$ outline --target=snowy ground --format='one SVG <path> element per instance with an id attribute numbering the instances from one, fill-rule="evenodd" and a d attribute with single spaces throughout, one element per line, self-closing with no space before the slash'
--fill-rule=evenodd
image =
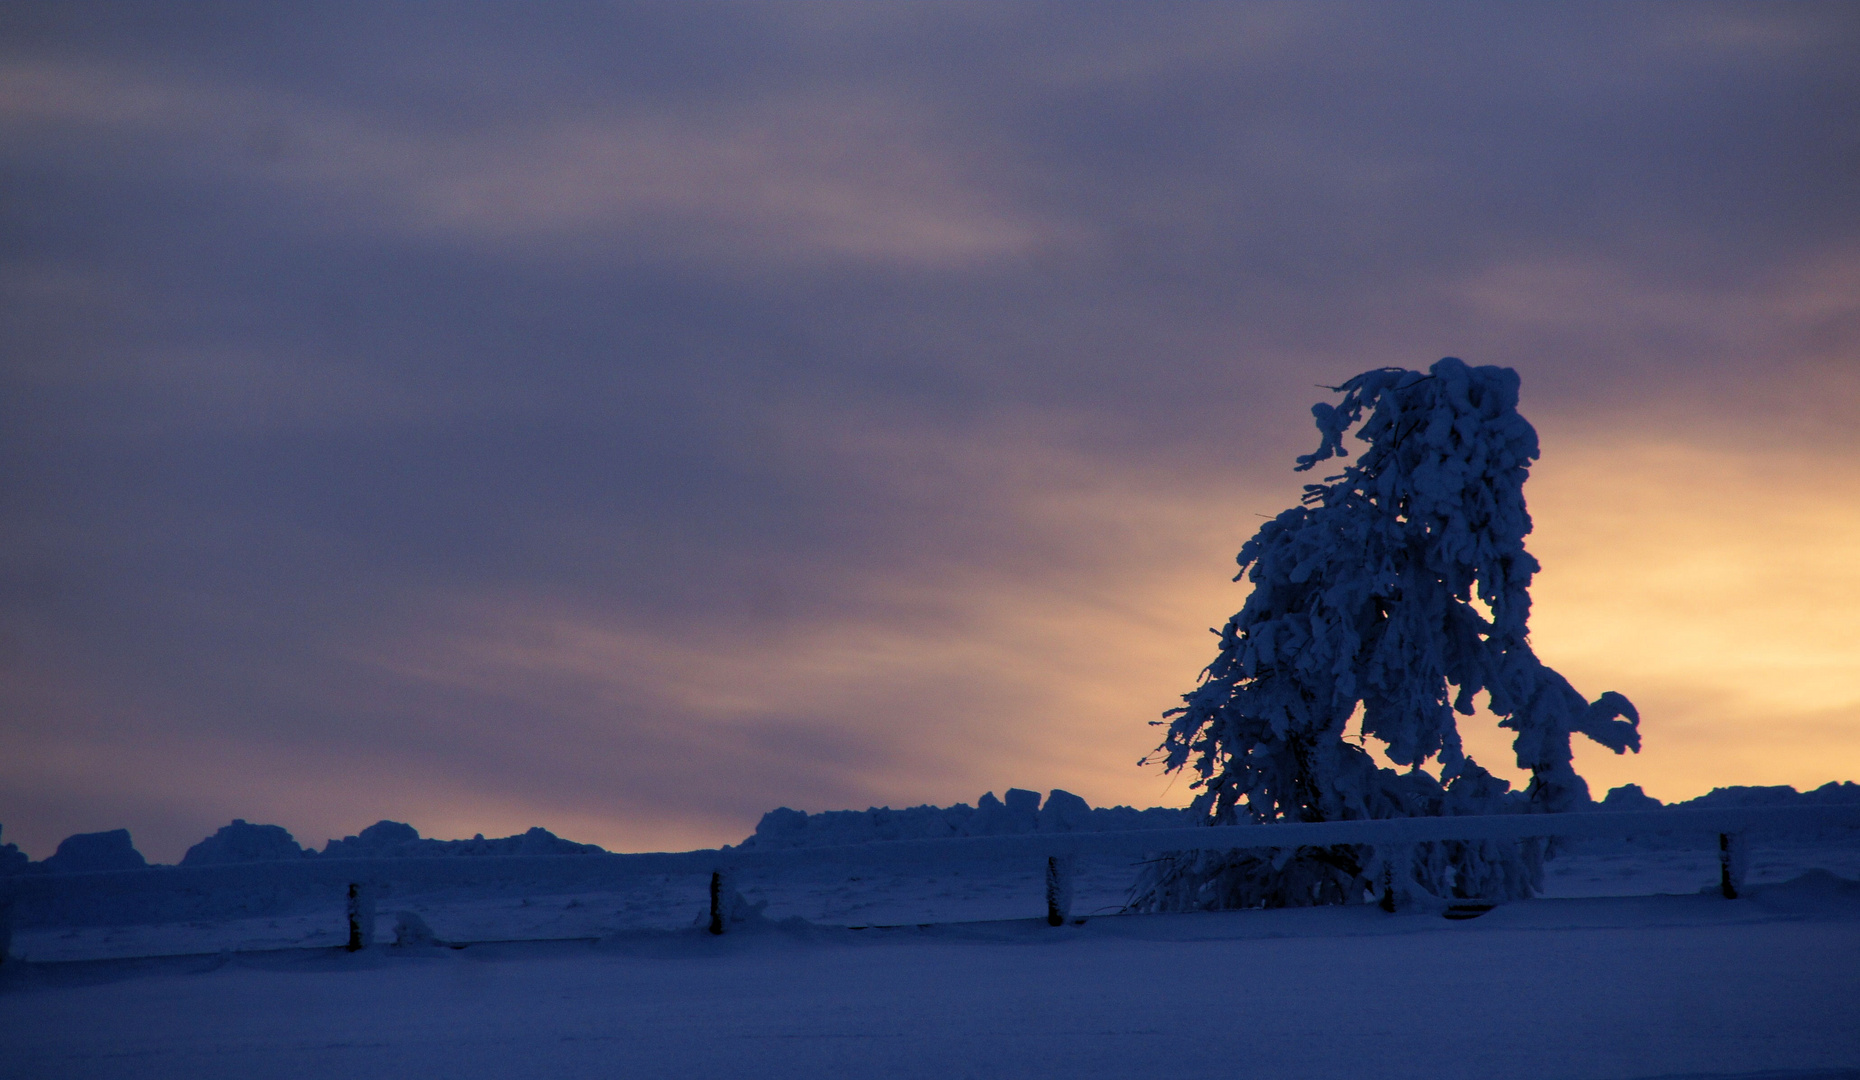
<path id="1" fill-rule="evenodd" d="M 1537 901 L 1506 906 L 1467 923 L 1361 908 L 1098 919 L 1054 930 L 1036 921 L 866 931 L 769 928 L 715 939 L 699 931 L 631 933 L 603 942 L 288 953 L 15 968 L 0 995 L 0 1077 L 66 1077 L 635 1077 L 1181 1077 L 1185 1076 L 1622 1078 L 1685 1075 L 1860 1076 L 1860 886 L 1823 877 L 1763 890 L 1735 903 L 1707 896 Z"/>
<path id="2" fill-rule="evenodd" d="M 380 933 L 391 940 L 395 910 L 420 911 L 441 938 L 472 941 L 565 938 L 453 949 L 383 947 L 359 954 L 294 946 L 337 944 L 342 915 L 334 903 L 268 918 L 157 927 L 40 928 L 21 931 L 0 977 L 0 1077 L 589 1076 L 1178 1077 L 1243 1073 L 1263 1077 L 1860 1077 L 1860 842 L 1850 837 L 1756 846 L 1749 897 L 1731 902 L 1697 890 L 1717 880 L 1715 853 L 1705 848 L 1593 844 L 1551 863 L 1549 898 L 1504 906 L 1469 922 L 1363 908 L 1116 917 L 1131 867 L 1108 861 L 1083 865 L 1075 910 L 1086 922 L 1057 929 L 1029 917 L 1042 909 L 1038 868 L 956 865 L 931 876 L 825 871 L 740 882 L 773 922 L 717 939 L 690 927 L 704 907 L 705 882 L 693 876 L 644 880 L 628 894 L 385 897 Z"/>
<path id="3" fill-rule="evenodd" d="M 796 917 L 831 926 L 889 926 L 1021 918 L 1044 912 L 1042 866 L 979 862 L 948 867 L 936 874 L 858 871 L 832 866 L 744 876 L 737 886 L 772 921 Z M 438 892 L 386 895 L 380 901 L 379 936 L 391 941 L 397 910 L 420 914 L 441 940 L 473 942 L 605 937 L 630 931 L 685 928 L 708 911 L 708 879 L 697 875 L 645 877 L 630 891 L 574 894 L 511 891 L 490 895 Z M 333 891 L 323 902 L 260 918 L 167 924 L 28 928 L 16 933 L 12 954 L 31 961 L 50 962 L 338 945 L 347 935 L 343 898 Z M 1643 844 L 1591 841 L 1548 862 L 1546 869 L 1546 897 L 1572 898 L 1692 893 L 1719 880 L 1718 853 L 1699 840 Z M 1755 842 L 1748 879 L 1754 883 L 1786 881 L 1815 868 L 1860 881 L 1860 829 L 1826 837 Z M 1104 916 L 1121 910 L 1136 867 L 1125 859 L 1080 860 L 1073 913 Z"/>

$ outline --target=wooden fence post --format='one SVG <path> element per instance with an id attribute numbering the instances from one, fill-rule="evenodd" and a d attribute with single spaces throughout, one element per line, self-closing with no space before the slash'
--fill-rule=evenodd
<path id="1" fill-rule="evenodd" d="M 350 883 L 347 888 L 347 906 L 348 938 L 345 948 L 352 953 L 370 947 L 374 944 L 376 916 L 376 889 L 372 883 Z"/>
<path id="2" fill-rule="evenodd" d="M 1049 856 L 1047 861 L 1045 891 L 1048 924 L 1055 927 L 1063 925 L 1069 916 L 1074 896 L 1074 878 L 1075 858 L 1069 855 L 1063 856 Z"/>
<path id="3" fill-rule="evenodd" d="M 1719 834 L 1719 847 L 1721 878 L 1720 884 L 1722 895 L 1727 899 L 1736 899 L 1743 886 L 1748 864 L 1748 846 L 1743 832 L 1727 832 Z"/>
<path id="4" fill-rule="evenodd" d="M 710 899 L 709 932 L 714 935 L 724 934 L 731 913 L 729 909 L 733 901 L 734 891 L 731 872 L 725 868 L 719 868 L 712 871 L 710 883 Z"/>

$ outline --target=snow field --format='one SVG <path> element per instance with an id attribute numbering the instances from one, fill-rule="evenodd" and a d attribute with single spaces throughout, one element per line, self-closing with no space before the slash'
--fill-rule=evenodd
<path id="1" fill-rule="evenodd" d="M 624 933 L 604 942 L 318 952 L 49 966 L 15 965 L 0 975 L 0 1077 L 129 1077 L 1108 1077 L 1259 1076 L 1603 1080 L 1682 1075 L 1844 1075 L 1860 1068 L 1860 886 L 1820 874 L 1729 902 L 1707 895 L 1536 901 L 1506 905 L 1467 923 L 1359 907 L 1108 918 L 1052 930 L 1039 921 L 839 931 L 769 924 L 718 939 L 697 930 Z"/>

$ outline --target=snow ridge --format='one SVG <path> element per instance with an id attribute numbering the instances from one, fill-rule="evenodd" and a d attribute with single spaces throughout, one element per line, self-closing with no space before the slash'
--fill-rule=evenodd
<path id="1" fill-rule="evenodd" d="M 1187 811 L 1168 808 L 1137 809 L 1127 806 L 1092 808 L 1083 798 L 1060 789 L 1052 790 L 1043 802 L 1036 791 L 1009 788 L 1003 801 L 988 791 L 973 808 L 964 802 L 948 807 L 924 805 L 898 810 L 884 807 L 810 814 L 784 807 L 766 813 L 742 847 L 764 849 L 829 846 L 891 840 L 1004 835 L 1035 832 L 1110 831 L 1185 827 L 1196 823 Z"/>
<path id="2" fill-rule="evenodd" d="M 807 813 L 783 807 L 766 813 L 741 848 L 768 849 L 832 846 L 875 841 L 962 836 L 1008 835 L 1026 832 L 1117 831 L 1187 827 L 1198 821 L 1188 810 L 1173 808 L 1092 807 L 1080 796 L 1055 788 L 1043 802 L 1037 792 L 1010 788 L 1004 800 L 985 793 L 975 805 L 888 807 Z M 179 865 L 204 866 L 329 857 L 401 857 L 599 854 L 602 847 L 565 840 L 540 826 L 508 837 L 441 840 L 421 837 L 411 825 L 384 820 L 343 839 L 328 841 L 321 853 L 300 846 L 288 831 L 277 825 L 254 825 L 237 818 L 188 850 Z M 34 862 L 13 843 L 0 844 L 0 875 L 134 869 L 149 865 L 134 847 L 127 829 L 70 836 L 45 860 Z M 1860 804 L 1860 782 L 1830 782 L 1805 793 L 1787 785 L 1722 787 L 1669 808 L 1700 808 Z M 1668 808 L 1631 783 L 1611 790 L 1605 799 L 1581 809 L 1624 811 Z"/>

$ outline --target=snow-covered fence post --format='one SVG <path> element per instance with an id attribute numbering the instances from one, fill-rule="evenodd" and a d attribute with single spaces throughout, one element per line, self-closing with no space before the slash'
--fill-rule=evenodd
<path id="1" fill-rule="evenodd" d="M 372 882 L 350 882 L 347 887 L 347 904 L 346 909 L 348 928 L 347 950 L 353 952 L 368 948 L 374 944 L 376 916 L 376 902 L 377 890 Z"/>
<path id="2" fill-rule="evenodd" d="M 1743 885 L 1748 863 L 1748 846 L 1744 833 L 1740 832 L 1724 832 L 1719 834 L 1719 847 L 1721 878 L 1720 883 L 1722 895 L 1727 899 L 1736 899 Z"/>
<path id="3" fill-rule="evenodd" d="M 1378 845 L 1377 853 L 1382 863 L 1383 889 L 1380 905 L 1383 910 L 1392 913 L 1413 907 L 1415 887 L 1414 869 L 1416 860 L 1417 845 L 1409 842 Z"/>
<path id="4" fill-rule="evenodd" d="M 1074 896 L 1074 878 L 1075 858 L 1069 855 L 1054 855 L 1047 858 L 1045 889 L 1048 924 L 1055 927 L 1063 925 L 1069 915 Z"/>
<path id="5" fill-rule="evenodd" d="M 720 867 L 713 870 L 710 881 L 709 932 L 714 935 L 724 934 L 730 914 L 729 909 L 734 897 L 734 890 L 731 871 L 726 867 Z"/>

